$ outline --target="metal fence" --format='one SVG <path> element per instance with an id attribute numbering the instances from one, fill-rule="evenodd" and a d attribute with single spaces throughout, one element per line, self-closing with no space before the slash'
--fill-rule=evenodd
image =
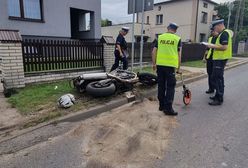
<path id="1" fill-rule="evenodd" d="M 245 44 L 245 51 L 247 54 L 248 50 L 248 39 Z"/>
<path id="2" fill-rule="evenodd" d="M 24 39 L 22 43 L 23 52 L 24 70 L 25 73 L 31 73 L 57 71 L 67 70 L 84 69 L 99 69 L 103 68 L 103 44 L 99 42 L 91 41 L 69 40 L 33 39 Z"/>
<path id="3" fill-rule="evenodd" d="M 206 48 L 205 46 L 197 43 L 183 43 L 182 46 L 182 62 L 199 60 L 203 58 L 204 54 L 205 54 Z M 143 62 L 151 62 L 152 60 L 151 56 L 152 54 L 152 50 L 154 46 L 154 44 L 152 43 L 145 43 L 144 46 L 143 58 Z M 135 43 L 134 58 L 134 62 L 137 63 L 140 61 L 140 43 Z M 128 46 L 130 55 L 131 55 L 131 45 L 129 42 Z M 129 56 L 129 61 L 131 61 L 131 59 Z"/>
<path id="4" fill-rule="evenodd" d="M 2 58 L 0 54 L 0 79 L 2 76 Z"/>
<path id="5" fill-rule="evenodd" d="M 151 56 L 153 45 L 152 43 L 144 43 L 143 52 L 143 56 L 142 58 L 143 62 L 150 62 L 152 61 Z M 140 43 L 135 43 L 134 50 L 134 63 L 138 63 L 140 60 Z M 128 43 L 128 50 L 129 48 L 130 57 L 128 57 L 128 61 L 131 62 L 131 52 L 132 44 L 130 43 Z"/>
<path id="6" fill-rule="evenodd" d="M 182 46 L 182 62 L 193 61 L 202 59 L 206 51 L 206 46 L 201 44 L 195 43 L 190 44 L 188 43 L 184 43 Z"/>

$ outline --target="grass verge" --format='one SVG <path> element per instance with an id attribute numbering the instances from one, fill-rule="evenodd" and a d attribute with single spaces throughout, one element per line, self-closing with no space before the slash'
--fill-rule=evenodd
<path id="1" fill-rule="evenodd" d="M 29 85 L 22 89 L 17 90 L 16 94 L 13 94 L 8 100 L 12 107 L 17 108 L 21 115 L 22 115 L 27 119 L 22 125 L 24 128 L 36 125 L 43 122 L 48 121 L 53 119 L 64 115 L 93 107 L 98 105 L 103 104 L 108 102 L 116 97 L 120 96 L 120 94 L 117 94 L 111 97 L 103 98 L 94 98 L 86 94 L 82 94 L 78 93 L 75 89 L 70 86 L 69 80 L 64 80 L 66 81 L 61 81 L 53 83 L 43 84 Z M 70 93 L 74 95 L 76 99 L 76 104 L 68 109 L 59 108 L 57 105 L 57 101 L 59 97 L 68 93 Z"/>

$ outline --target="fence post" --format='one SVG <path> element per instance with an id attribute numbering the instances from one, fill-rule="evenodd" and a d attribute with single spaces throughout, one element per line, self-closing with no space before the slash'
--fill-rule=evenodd
<path id="1" fill-rule="evenodd" d="M 24 72 L 23 60 L 22 51 L 22 46 L 21 42 L 0 42 L 0 58 L 2 58 L 2 79 L 4 83 L 4 88 L 7 89 L 12 89 L 25 87 Z"/>
<path id="2" fill-rule="evenodd" d="M 114 63 L 114 56 L 115 42 L 113 38 L 114 37 L 107 36 L 103 36 L 101 39 L 101 41 L 103 44 L 104 49 L 103 54 L 104 63 L 105 71 L 108 72 L 110 71 L 112 66 Z"/>
<path id="3" fill-rule="evenodd" d="M 240 41 L 238 44 L 238 49 L 237 54 L 244 54 L 245 52 L 245 41 Z"/>

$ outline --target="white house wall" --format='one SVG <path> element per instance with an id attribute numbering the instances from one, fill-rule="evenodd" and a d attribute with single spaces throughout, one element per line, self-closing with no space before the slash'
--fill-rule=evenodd
<path id="1" fill-rule="evenodd" d="M 71 37 L 70 9 L 71 8 L 75 8 L 85 10 L 94 11 L 94 17 L 93 26 L 95 27 L 91 33 L 90 33 L 92 38 L 101 38 L 101 1 L 97 0 L 43 0 L 43 9 L 44 19 L 45 23 L 41 23 L 24 21 L 12 20 L 8 19 L 8 0 L 0 0 L 0 29 L 15 29 L 20 30 L 21 34 L 24 35 L 48 36 L 65 37 Z"/>

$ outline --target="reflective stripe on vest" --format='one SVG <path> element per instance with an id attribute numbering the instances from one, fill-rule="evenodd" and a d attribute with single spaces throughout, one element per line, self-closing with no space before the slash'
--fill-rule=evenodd
<path id="1" fill-rule="evenodd" d="M 206 59 L 209 59 L 213 50 L 211 47 L 208 51 Z M 211 44 L 213 37 L 212 35 L 210 38 L 209 36 L 208 43 Z"/>
<path id="2" fill-rule="evenodd" d="M 228 46 L 226 50 L 224 51 L 214 50 L 213 55 L 213 60 L 222 60 L 231 59 L 232 57 L 232 37 L 230 31 L 227 29 L 223 31 L 218 37 L 216 41 L 216 45 L 220 45 L 220 37 L 223 32 L 227 32 L 229 35 Z"/>
<path id="3" fill-rule="evenodd" d="M 174 34 L 170 33 L 165 33 L 161 35 L 160 35 L 158 39 L 158 47 L 156 64 L 161 66 L 165 66 L 178 68 L 179 64 L 178 55 L 178 46 L 180 39 L 180 37 Z"/>

